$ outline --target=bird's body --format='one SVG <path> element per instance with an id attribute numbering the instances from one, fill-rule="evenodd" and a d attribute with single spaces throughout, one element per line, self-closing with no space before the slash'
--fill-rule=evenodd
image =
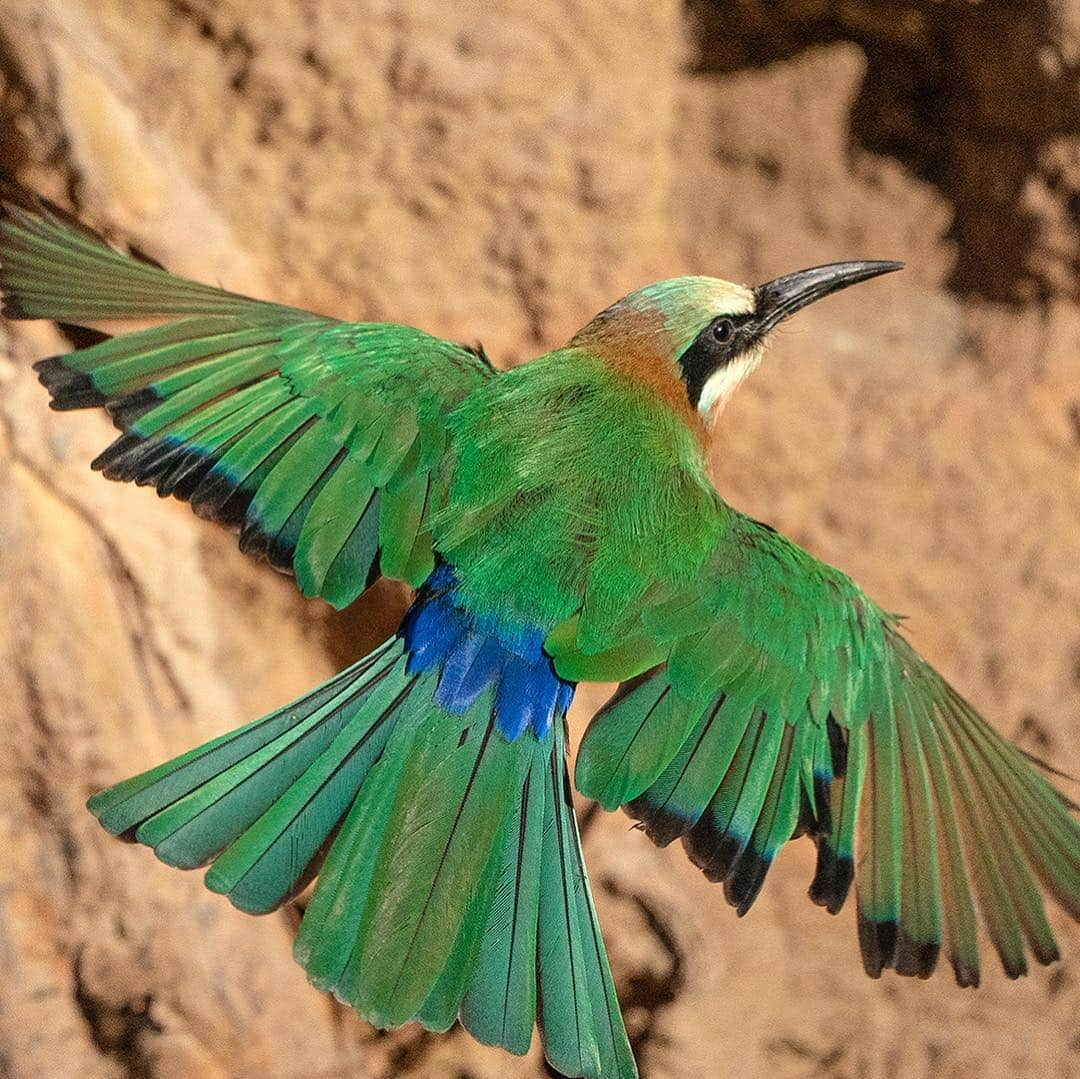
<path id="1" fill-rule="evenodd" d="M 623 593 L 635 583 L 619 580 L 636 561 L 641 584 L 653 580 L 663 566 L 682 578 L 694 573 L 706 550 L 715 499 L 704 469 L 704 431 L 691 428 L 659 393 L 649 395 L 582 345 L 550 353 L 478 388 L 450 417 L 449 499 L 433 523 L 439 551 L 457 568 L 465 598 L 479 610 L 502 610 L 546 630 L 576 612 L 589 588 Z"/>
<path id="2" fill-rule="evenodd" d="M 8 204 L 0 229 L 0 282 L 6 315 L 78 322 L 154 317 L 164 322 L 37 365 L 57 409 L 106 406 L 122 433 L 94 467 L 189 501 L 197 513 L 239 529 L 241 548 L 294 575 L 304 594 L 347 606 L 381 573 L 418 589 L 398 634 L 360 662 L 280 710 L 93 797 L 89 806 L 111 832 L 137 838 L 174 866 L 209 865 L 206 884 L 249 912 L 271 911 L 318 876 L 295 946 L 310 977 L 381 1027 L 416 1019 L 435 1030 L 459 1020 L 481 1040 L 524 1053 L 537 1026 L 551 1064 L 569 1075 L 632 1076 L 635 1071 L 585 874 L 565 761 L 565 716 L 578 681 L 622 683 L 585 733 L 574 776 L 580 790 L 608 808 L 625 807 L 660 845 L 677 838 L 741 914 L 750 907 L 780 846 L 807 833 L 819 848 L 811 898 L 836 913 L 854 880 L 865 969 L 928 976 L 943 949 L 962 985 L 978 983 L 977 908 L 1009 976 L 1057 956 L 1038 886 L 1080 917 L 1080 833 L 1067 801 L 910 649 L 896 623 L 848 578 L 724 503 L 707 478 L 711 421 L 762 357 L 768 331 L 810 301 L 897 267 L 890 263 L 845 263 L 803 271 L 752 290 L 710 278 L 682 277 L 638 290 L 602 312 L 562 347 L 504 374 L 474 351 L 403 326 L 345 323 L 191 283 L 117 253 L 51 206 Z"/>

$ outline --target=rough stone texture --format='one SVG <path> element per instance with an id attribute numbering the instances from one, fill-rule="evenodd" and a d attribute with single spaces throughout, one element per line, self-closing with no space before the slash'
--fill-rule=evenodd
<path id="1" fill-rule="evenodd" d="M 952 209 L 947 237 L 955 241 L 948 283 L 958 293 L 1012 303 L 1044 300 L 1054 295 L 1077 296 L 1078 176 L 1061 166 L 1056 141 L 1063 138 L 1075 151 L 1080 123 L 1079 67 L 1074 6 L 1046 0 L 908 0 L 902 5 L 873 0 L 733 0 L 687 0 L 696 42 L 694 67 L 698 72 L 727 73 L 800 55 L 809 46 L 846 41 L 859 48 L 867 64 L 851 105 L 845 136 L 853 144 L 902 161 L 915 175 L 937 187 Z M 1042 189 L 1043 198 L 1030 198 L 1032 189 Z M 1072 221 L 1062 230 L 1062 213 Z"/>
<path id="2" fill-rule="evenodd" d="M 908 271 L 812 308 L 781 334 L 770 359 L 724 417 L 715 474 L 727 497 L 854 573 L 886 606 L 911 613 L 911 636 L 1004 731 L 1075 772 L 1080 720 L 1080 228 L 1076 75 L 1080 54 L 1080 4 L 810 2 L 660 3 L 489 0 L 483 4 L 265 0 L 0 0 L 0 164 L 180 271 L 346 317 L 393 318 L 485 345 L 509 363 L 556 343 L 611 298 L 648 279 L 689 270 L 753 280 L 817 261 L 854 256 L 906 258 Z M 245 561 L 225 537 L 178 506 L 92 477 L 85 464 L 108 435 L 102 417 L 51 415 L 27 367 L 32 359 L 65 346 L 52 328 L 0 326 L 0 692 L 9 704 L 0 735 L 0 1074 L 16 1076 L 528 1076 L 541 1074 L 538 1052 L 519 1063 L 456 1034 L 376 1033 L 308 987 L 288 951 L 297 911 L 250 920 L 144 851 L 107 840 L 81 807 L 88 793 L 281 702 L 387 633 L 404 599 L 394 587 L 341 616 L 299 602 L 289 583 Z M 832 921 L 803 897 L 813 858 L 806 842 L 787 850 L 753 912 L 741 923 L 677 850 L 656 851 L 621 818 L 588 813 L 586 844 L 627 1020 L 646 1076 L 1067 1075 L 1080 1074 L 1080 932 L 1056 916 L 1066 962 L 1013 985 L 988 965 L 981 991 L 862 975 L 850 910 Z M 592 690 L 574 708 L 576 733 L 603 694 Z"/>

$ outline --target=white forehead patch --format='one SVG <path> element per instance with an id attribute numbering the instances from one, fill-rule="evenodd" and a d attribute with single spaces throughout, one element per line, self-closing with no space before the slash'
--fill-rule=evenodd
<path id="1" fill-rule="evenodd" d="M 759 365 L 763 356 L 764 349 L 759 346 L 749 350 L 712 374 L 705 383 L 698 402 L 698 412 L 707 419 L 717 408 L 723 407 L 737 388 Z"/>

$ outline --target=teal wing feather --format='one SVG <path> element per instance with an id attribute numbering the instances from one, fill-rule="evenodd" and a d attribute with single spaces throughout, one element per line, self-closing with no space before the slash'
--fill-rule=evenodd
<path id="1" fill-rule="evenodd" d="M 580 790 L 610 808 L 623 805 L 661 846 L 676 838 L 742 915 L 751 906 L 780 847 L 794 836 L 810 834 L 818 846 L 818 867 L 809 894 L 834 914 L 842 907 L 854 879 L 863 965 L 875 978 L 886 968 L 926 978 L 943 948 L 961 985 L 977 984 L 980 972 L 976 925 L 980 914 L 1009 977 L 1027 970 L 1026 952 L 1045 964 L 1058 956 L 1039 888 L 1053 895 L 1073 917 L 1080 917 L 1080 828 L 1067 798 L 1055 789 L 1019 750 L 997 734 L 905 641 L 896 618 L 877 607 L 848 577 L 815 559 L 770 529 L 718 503 L 717 544 L 690 585 L 658 581 L 633 628 L 604 652 L 591 653 L 577 634 L 577 617 L 555 628 L 547 644 L 563 677 L 623 679 L 620 689 L 589 725 L 579 753 L 575 779 Z"/>
<path id="2" fill-rule="evenodd" d="M 46 318 L 71 323 L 154 318 L 168 320 L 39 362 L 37 368 L 57 410 L 104 406 L 122 433 L 92 464 L 107 477 L 156 487 L 158 493 L 189 501 L 197 514 L 239 530 L 241 548 L 294 575 L 303 593 L 345 607 L 380 573 L 419 585 L 434 566 L 430 520 L 442 501 L 438 470 L 447 446 L 446 416 L 493 370 L 481 355 L 409 327 L 386 324 L 347 324 L 289 307 L 259 301 L 182 279 L 121 253 L 46 202 L 23 198 L 23 205 L 4 201 L 0 215 L 0 288 L 7 317 Z"/>

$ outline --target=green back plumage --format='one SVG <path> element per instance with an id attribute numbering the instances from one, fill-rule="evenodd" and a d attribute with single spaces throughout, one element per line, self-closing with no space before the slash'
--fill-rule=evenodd
<path id="1" fill-rule="evenodd" d="M 616 377 L 586 346 L 574 346 L 545 355 L 479 387 L 452 413 L 453 471 L 448 498 L 434 525 L 438 550 L 458 568 L 464 594 L 478 610 L 499 610 L 530 623 L 551 626 L 582 608 L 580 631 L 594 648 L 614 645 L 634 619 L 646 591 L 661 576 L 688 582 L 711 546 L 715 527 L 714 498 L 695 437 L 663 404 L 642 394 L 630 380 Z"/>

